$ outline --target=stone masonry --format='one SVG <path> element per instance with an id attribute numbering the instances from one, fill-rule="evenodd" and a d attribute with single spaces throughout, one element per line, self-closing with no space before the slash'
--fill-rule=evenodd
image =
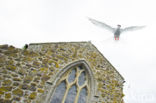
<path id="1" fill-rule="evenodd" d="M 28 49 L 25 50 L 6 45 L 0 45 L 0 103 L 50 103 L 47 98 L 50 98 L 56 83 L 54 81 L 58 78 L 57 76 L 64 68 L 70 64 L 75 62 L 84 61 L 89 67 L 92 74 L 93 81 L 94 89 L 91 95 L 90 102 L 93 103 L 123 103 L 123 87 L 124 79 L 119 73 L 107 60 L 97 49 L 92 43 L 88 42 L 63 42 L 59 43 L 43 43 L 29 44 Z"/>

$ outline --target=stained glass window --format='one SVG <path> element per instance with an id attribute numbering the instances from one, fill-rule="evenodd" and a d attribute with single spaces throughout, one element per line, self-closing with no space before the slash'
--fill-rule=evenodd
<path id="1" fill-rule="evenodd" d="M 79 66 L 75 66 L 71 68 L 69 68 L 67 72 L 63 74 L 60 80 L 59 82 L 58 80 L 58 85 L 56 87 L 52 96 L 53 96 L 51 102 L 52 103 L 86 103 L 87 101 L 89 86 L 88 79 L 88 75 L 85 70 L 85 67 L 81 65 L 77 65 Z"/>

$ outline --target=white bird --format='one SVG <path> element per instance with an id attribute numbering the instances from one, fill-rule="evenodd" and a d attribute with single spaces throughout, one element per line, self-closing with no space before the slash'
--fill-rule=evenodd
<path id="1" fill-rule="evenodd" d="M 131 31 L 141 29 L 145 27 L 146 26 L 133 26 L 127 27 L 122 29 L 121 26 L 122 25 L 117 25 L 117 28 L 114 28 L 102 22 L 89 18 L 90 21 L 94 24 L 100 27 L 105 28 L 110 31 L 114 34 L 114 38 L 115 40 L 119 40 L 120 34 L 127 31 Z"/>

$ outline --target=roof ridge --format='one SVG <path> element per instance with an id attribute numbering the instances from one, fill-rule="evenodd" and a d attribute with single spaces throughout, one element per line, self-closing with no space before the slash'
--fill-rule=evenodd
<path id="1" fill-rule="evenodd" d="M 72 41 L 70 42 L 51 42 L 39 43 L 31 43 L 28 45 L 35 45 L 48 44 L 57 44 L 70 43 L 89 43 L 91 41 L 74 41 L 76 42 Z"/>

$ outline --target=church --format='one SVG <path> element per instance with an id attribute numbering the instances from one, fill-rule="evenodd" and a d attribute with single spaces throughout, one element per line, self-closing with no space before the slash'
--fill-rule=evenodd
<path id="1" fill-rule="evenodd" d="M 0 103 L 124 103 L 123 100 L 124 95 L 123 90 L 124 79 L 121 75 L 91 42 L 53 42 L 51 43 L 32 43 L 28 45 L 26 49 L 21 49 L 6 45 L 0 45 Z"/>

